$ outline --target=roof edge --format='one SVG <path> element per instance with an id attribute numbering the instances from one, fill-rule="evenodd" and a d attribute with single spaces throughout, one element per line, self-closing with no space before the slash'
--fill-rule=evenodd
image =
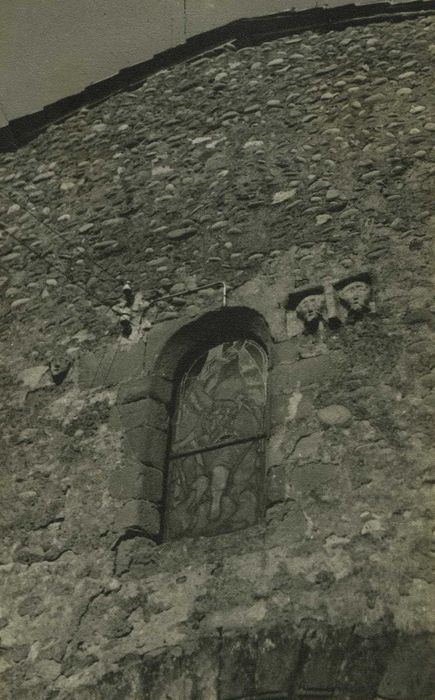
<path id="1" fill-rule="evenodd" d="M 413 0 L 405 3 L 386 2 L 373 4 L 349 4 L 334 8 L 324 7 L 298 11 L 293 10 L 276 14 L 236 20 L 225 25 L 187 39 L 185 43 L 157 54 L 151 59 L 123 69 L 113 76 L 88 86 L 81 92 L 62 99 L 46 106 L 40 111 L 14 119 L 0 129 L 0 152 L 14 151 L 35 137 L 51 124 L 61 121 L 83 107 L 97 104 L 118 92 L 137 88 L 152 74 L 182 61 L 194 60 L 206 55 L 222 52 L 230 42 L 235 49 L 255 45 L 266 41 L 312 29 L 319 31 L 341 30 L 347 27 L 388 21 L 393 23 L 435 14 L 435 0 Z"/>

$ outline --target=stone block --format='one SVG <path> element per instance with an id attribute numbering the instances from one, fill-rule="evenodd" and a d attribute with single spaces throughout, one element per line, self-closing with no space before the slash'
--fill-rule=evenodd
<path id="1" fill-rule="evenodd" d="M 109 491 L 112 497 L 119 500 L 138 499 L 144 498 L 154 503 L 161 503 L 163 496 L 163 471 L 149 466 L 145 466 L 138 461 L 132 459 L 130 462 L 112 472 L 109 479 Z"/>
<path id="2" fill-rule="evenodd" d="M 255 695 L 256 642 L 255 638 L 250 638 L 246 633 L 245 635 L 224 637 L 222 641 L 221 660 L 221 667 L 219 681 L 219 699 L 226 700 L 253 695 Z"/>
<path id="3" fill-rule="evenodd" d="M 145 346 L 141 340 L 128 346 L 122 347 L 117 343 L 105 348 L 103 348 L 94 353 L 88 352 L 80 355 L 78 359 L 79 375 L 79 383 L 81 387 L 112 386 L 127 381 L 133 377 L 139 376 L 143 369 L 145 352 Z"/>
<path id="4" fill-rule="evenodd" d="M 283 697 L 287 697 L 288 689 L 292 682 L 298 665 L 300 641 L 296 636 L 292 637 L 282 628 L 275 629 L 261 632 L 258 639 L 256 673 L 256 693 L 262 697 L 268 694 L 282 693 Z"/>
<path id="5" fill-rule="evenodd" d="M 19 378 L 23 384 L 26 390 L 33 391 L 39 388 L 52 385 L 53 381 L 49 373 L 49 369 L 47 365 L 38 365 L 26 369 L 19 374 Z"/>
<path id="6" fill-rule="evenodd" d="M 160 503 L 163 498 L 163 473 L 161 470 L 148 466 L 144 466 L 142 472 L 142 487 L 143 491 L 142 491 L 144 498 L 154 503 Z"/>
<path id="7" fill-rule="evenodd" d="M 285 341 L 274 344 L 272 350 L 272 361 L 273 367 L 280 364 L 293 363 L 297 361 L 299 357 L 298 346 L 297 341 L 290 339 Z"/>
<path id="8" fill-rule="evenodd" d="M 131 499 L 115 513 L 114 524 L 116 532 L 121 532 L 129 529 L 140 530 L 150 537 L 154 538 L 159 536 L 161 520 L 159 511 L 154 504 L 142 499 Z"/>
<path id="9" fill-rule="evenodd" d="M 119 410 L 122 426 L 125 430 L 129 430 L 146 425 L 158 428 L 162 430 L 166 430 L 168 425 L 168 413 L 165 405 L 153 399 L 149 398 L 129 403 L 119 405 Z"/>
<path id="10" fill-rule="evenodd" d="M 354 700 L 365 700 L 376 697 L 378 687 L 385 672 L 386 666 L 394 646 L 394 633 L 387 631 L 382 632 L 378 631 L 376 635 L 364 637 L 357 634 L 351 636 L 348 641 L 344 660 L 340 668 L 337 678 L 337 687 L 341 690 L 336 697 L 340 700 L 345 700 L 350 697 Z M 412 700 L 427 700 L 423 696 L 415 695 Z M 398 697 L 393 695 L 382 695 L 380 697 Z M 403 700 L 403 696 L 398 696 L 399 700 Z M 420 662 L 417 667 L 420 669 Z"/>
<path id="11" fill-rule="evenodd" d="M 309 525 L 302 509 L 299 504 L 293 501 L 289 501 L 282 503 L 277 503 L 267 509 L 266 514 L 267 527 L 266 538 L 268 546 L 272 547 L 276 545 L 281 546 L 292 546 L 303 544 L 305 550 L 307 541 L 307 534 L 309 531 Z"/>
<path id="12" fill-rule="evenodd" d="M 318 431 L 307 436 L 301 437 L 297 442 L 292 456 L 297 459 L 303 461 L 309 461 L 315 459 L 318 455 L 322 440 L 323 432 Z"/>
<path id="13" fill-rule="evenodd" d="M 403 637 L 398 641 L 378 689 L 378 694 L 382 697 L 393 697 L 398 700 L 432 700 L 435 696 L 435 636 L 422 635 L 417 637 Z"/>
<path id="14" fill-rule="evenodd" d="M 275 395 L 270 403 L 269 416 L 270 414 L 270 424 L 271 428 L 276 428 L 274 427 L 280 426 L 286 423 L 288 417 L 288 413 L 289 397 L 283 393 L 279 395 Z"/>
<path id="15" fill-rule="evenodd" d="M 165 467 L 167 446 L 167 433 L 160 431 L 155 428 L 146 426 L 148 427 L 139 427 L 126 431 L 127 441 L 131 452 L 143 463 L 162 470 Z"/>
<path id="16" fill-rule="evenodd" d="M 278 695 L 286 697 L 298 663 L 300 641 L 295 637 L 291 637 L 287 632 L 281 629 L 264 630 L 258 633 L 242 634 L 235 636 L 229 635 L 223 639 L 221 654 L 221 667 L 219 681 L 219 697 L 223 700 L 229 700 L 233 698 L 269 697 Z"/>
<path id="17" fill-rule="evenodd" d="M 123 467 L 115 470 L 111 473 L 109 480 L 109 491 L 112 497 L 120 500 L 131 499 L 136 499 L 143 496 L 142 488 L 143 484 L 142 465 L 138 462 L 132 461 Z"/>
<path id="18" fill-rule="evenodd" d="M 117 549 L 116 560 L 116 573 L 118 576 L 134 567 L 144 567 L 146 569 L 152 562 L 153 555 L 156 544 L 154 541 L 142 536 L 135 537 L 121 541 Z"/>
<path id="19" fill-rule="evenodd" d="M 405 323 L 411 325 L 422 323 L 428 323 L 432 328 L 434 324 L 434 315 L 430 309 L 421 308 L 411 310 L 406 313 L 404 319 Z"/>
<path id="20" fill-rule="evenodd" d="M 146 372 L 152 372 L 165 349 L 167 356 L 159 373 L 171 381 L 179 359 L 177 353 L 173 354 L 170 350 L 164 346 L 173 338 L 177 331 L 192 320 L 183 316 L 178 318 L 164 321 L 153 326 L 147 335 L 147 347 L 145 363 L 145 368 Z"/>
<path id="21" fill-rule="evenodd" d="M 123 427 L 120 414 L 119 407 L 115 405 L 111 407 L 108 423 L 109 428 L 114 431 L 122 431 Z"/>
<path id="22" fill-rule="evenodd" d="M 287 471 L 286 466 L 284 464 L 270 467 L 266 476 L 266 500 L 267 508 L 274 504 L 284 501 L 289 495 L 291 487 L 289 477 Z"/>
<path id="23" fill-rule="evenodd" d="M 280 464 L 285 460 L 289 453 L 288 438 L 288 432 L 285 427 L 280 426 L 270 437 L 266 445 L 266 465 L 267 469 Z"/>
<path id="24" fill-rule="evenodd" d="M 276 305 L 277 299 L 285 299 L 287 278 L 280 278 L 274 283 L 270 278 L 266 279 L 260 276 L 257 276 L 231 291 L 231 304 L 250 307 L 250 309 L 254 309 L 266 319 L 272 337 L 276 342 L 287 339 L 285 311 L 282 307 Z"/>
<path id="25" fill-rule="evenodd" d="M 310 639 L 309 644 L 306 645 L 305 655 L 306 659 L 301 676 L 298 681 L 298 688 L 299 692 L 322 692 L 333 691 L 336 685 L 337 677 L 346 653 L 347 643 L 350 636 L 350 631 L 341 630 L 336 633 L 331 632 L 327 633 L 322 631 L 318 634 L 318 638 Z"/>
<path id="26" fill-rule="evenodd" d="M 352 416 L 349 410 L 345 406 L 339 405 L 331 405 L 326 407 L 319 410 L 318 413 L 319 420 L 324 424 L 328 426 L 339 426 L 346 425 L 350 421 Z"/>
<path id="27" fill-rule="evenodd" d="M 141 687 L 140 673 L 132 668 L 130 663 L 127 669 L 122 672 L 113 671 L 105 675 L 98 683 L 98 690 L 92 687 L 81 687 L 78 689 L 73 689 L 70 694 L 70 700 L 97 700 L 97 698 L 104 698 L 104 700 L 123 700 L 126 698 L 138 698 L 136 689 Z"/>
<path id="28" fill-rule="evenodd" d="M 162 377 L 156 375 L 140 376 L 138 379 L 127 383 L 120 388 L 118 400 L 118 404 L 126 404 L 136 402 L 145 399 L 150 398 L 168 405 L 172 397 L 172 383 Z"/>
<path id="29" fill-rule="evenodd" d="M 273 368 L 270 373 L 270 390 L 272 395 L 278 395 L 284 393 L 289 393 L 297 387 L 303 387 L 321 383 L 327 381 L 332 381 L 340 372 L 340 366 L 343 359 L 342 353 L 335 351 L 311 357 L 305 358 L 291 364 L 282 363 Z"/>
<path id="30" fill-rule="evenodd" d="M 299 466 L 292 471 L 292 486 L 294 490 L 306 496 L 312 492 L 326 498 L 326 491 L 338 492 L 338 469 L 333 465 L 327 465 L 315 463 Z"/>

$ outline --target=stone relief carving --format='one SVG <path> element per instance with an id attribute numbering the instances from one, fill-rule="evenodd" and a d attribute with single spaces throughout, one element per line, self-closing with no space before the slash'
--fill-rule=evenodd
<path id="1" fill-rule="evenodd" d="M 371 299 L 372 289 L 370 272 L 362 272 L 348 277 L 337 280 L 326 279 L 320 285 L 298 288 L 289 294 L 287 305 L 287 330 L 289 337 L 304 334 L 313 334 L 318 330 L 322 331 L 325 327 L 338 328 L 341 324 L 358 320 L 367 312 L 375 312 L 374 303 Z"/>
<path id="2" fill-rule="evenodd" d="M 339 292 L 339 298 L 347 309 L 349 314 L 360 315 L 367 309 L 370 296 L 370 286 L 365 282 L 361 280 L 359 281 L 355 281 L 348 284 Z"/>
<path id="3" fill-rule="evenodd" d="M 71 361 L 64 358 L 52 358 L 49 363 L 49 371 L 53 381 L 56 385 L 60 385 L 65 380 L 72 365 Z"/>
<path id="4" fill-rule="evenodd" d="M 313 331 L 317 330 L 320 320 L 321 322 L 324 303 L 324 295 L 314 294 L 305 297 L 299 303 L 296 308 L 296 314 L 302 321 L 306 327 Z"/>

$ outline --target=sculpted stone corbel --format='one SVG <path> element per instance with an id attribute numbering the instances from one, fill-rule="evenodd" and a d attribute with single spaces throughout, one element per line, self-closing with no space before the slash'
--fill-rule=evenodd
<path id="1" fill-rule="evenodd" d="M 309 294 L 302 299 L 296 307 L 296 314 L 304 324 L 306 332 L 313 332 L 317 330 L 320 322 L 323 318 L 324 304 L 325 300 L 323 295 L 319 294 Z"/>
<path id="2" fill-rule="evenodd" d="M 334 330 L 347 321 L 355 321 L 359 319 L 368 311 L 374 312 L 374 303 L 371 299 L 371 277 L 369 272 L 361 272 L 339 280 L 328 278 L 324 279 L 322 283 L 315 286 L 296 289 L 289 294 L 287 305 L 287 324 L 288 336 L 293 337 L 302 333 L 313 334 L 322 329 L 327 325 Z"/>
<path id="3" fill-rule="evenodd" d="M 355 317 L 360 317 L 369 307 L 369 302 L 371 290 L 369 285 L 364 280 L 356 280 L 351 282 L 342 288 L 339 293 L 340 299 L 350 316 Z"/>

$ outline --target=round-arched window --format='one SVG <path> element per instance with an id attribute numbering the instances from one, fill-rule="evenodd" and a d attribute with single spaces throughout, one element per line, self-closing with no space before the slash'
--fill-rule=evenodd
<path id="1" fill-rule="evenodd" d="M 212 348 L 194 360 L 180 382 L 172 424 L 168 466 L 165 517 L 165 537 L 171 539 L 186 536 L 211 535 L 240 529 L 254 524 L 262 513 L 263 502 L 265 419 L 267 380 L 267 356 L 263 348 L 252 339 L 225 342 Z"/>

